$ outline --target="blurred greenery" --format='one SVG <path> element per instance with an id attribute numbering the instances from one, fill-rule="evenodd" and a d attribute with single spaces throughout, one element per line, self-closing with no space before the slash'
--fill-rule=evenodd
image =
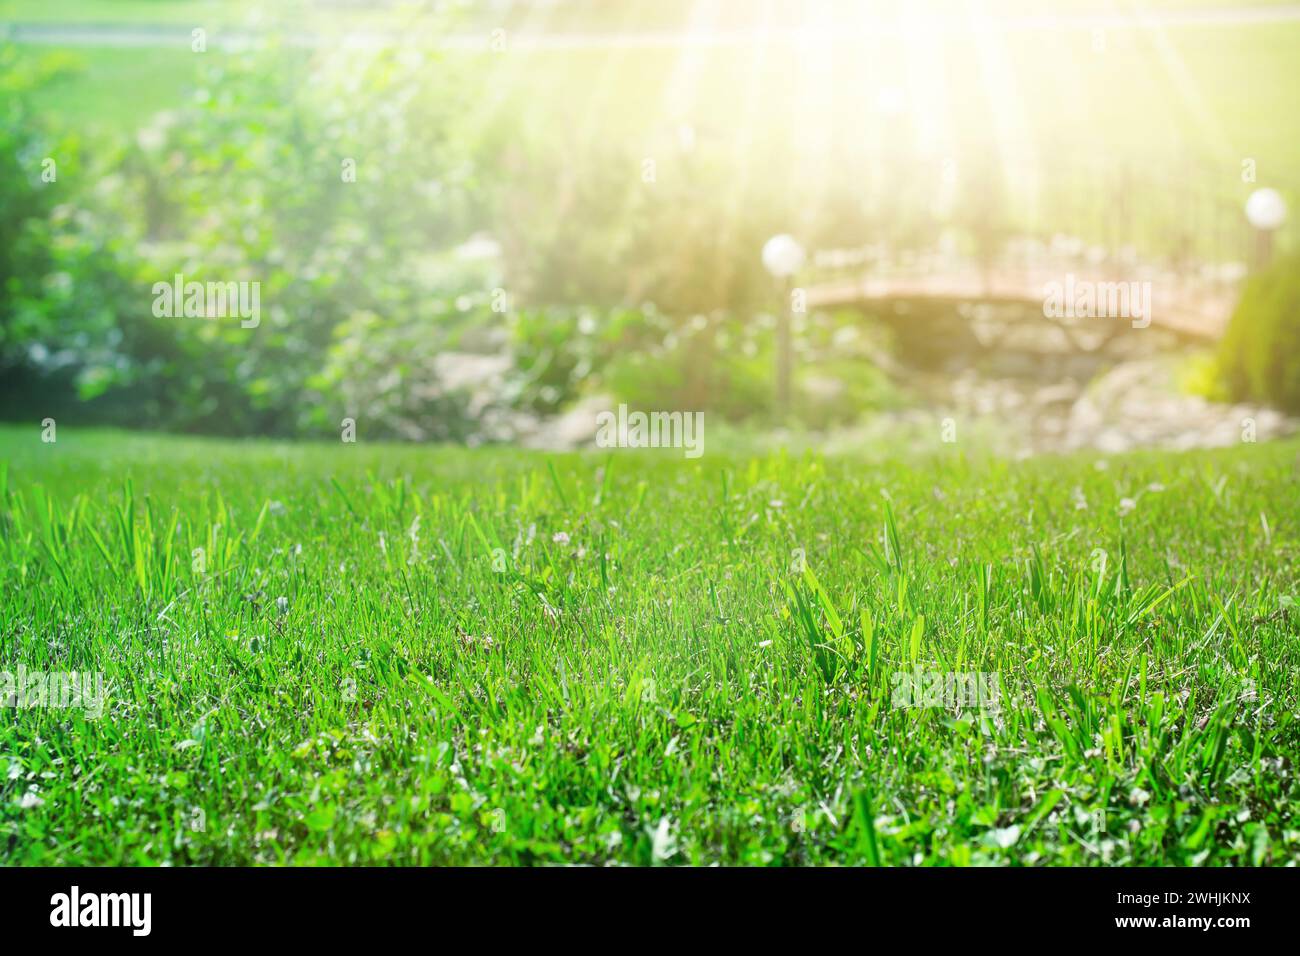
<path id="1" fill-rule="evenodd" d="M 196 96 L 181 110 L 160 114 L 132 140 L 97 139 L 93 156 L 75 141 L 56 149 L 32 116 L 18 87 L 32 83 L 13 72 L 5 116 L 6 156 L 23 168 L 4 180 L 18 195 L 4 206 L 18 241 L 7 247 L 2 356 L 5 365 L 31 373 L 50 370 L 50 357 L 71 346 L 81 398 L 128 405 L 132 424 L 210 431 L 291 434 L 331 426 L 341 414 L 421 415 L 442 438 L 457 436 L 445 395 L 414 393 L 423 369 L 486 304 L 483 270 L 446 254 L 470 202 L 468 158 L 448 134 L 454 99 L 447 95 L 408 102 L 427 64 L 388 51 L 350 61 L 348 70 L 331 70 L 292 52 L 273 50 L 264 55 L 213 62 L 204 70 Z M 152 313 L 152 285 L 180 274 L 194 281 L 257 281 L 268 309 L 256 331 L 232 321 L 159 318 Z M 40 155 L 59 157 L 55 182 L 40 181 Z M 382 179 L 391 189 L 345 188 L 350 164 L 358 181 Z"/>
<path id="2" fill-rule="evenodd" d="M 1114 239 L 1114 197 L 1095 170 L 1121 170 L 1130 187 L 1126 236 L 1155 257 L 1222 252 L 1241 231 L 1242 157 L 1256 161 L 1260 179 L 1292 197 L 1300 124 L 1286 101 L 1300 25 L 1285 23 L 1109 32 L 1100 46 L 1087 30 L 1016 30 L 971 44 L 931 37 L 872 37 L 848 61 L 804 43 L 751 47 L 511 49 L 507 57 L 438 48 L 439 31 L 482 32 L 507 16 L 473 4 L 433 16 L 427 3 L 338 10 L 298 3 L 269 12 L 206 0 L 8 3 L 3 12 L 24 23 L 239 27 L 268 39 L 237 50 L 215 43 L 203 57 L 166 42 L 136 48 L 0 46 L 0 416 L 27 419 L 55 414 L 136 427 L 291 436 L 334 433 L 343 417 L 366 417 L 373 437 L 478 440 L 491 410 L 548 416 L 593 393 L 643 406 L 706 409 L 732 422 L 763 421 L 771 408 L 774 312 L 786 304 L 757 254 L 767 236 L 791 231 L 811 250 L 881 244 L 905 253 L 929 250 L 940 232 L 977 257 L 1017 229 L 1060 230 L 1090 243 Z M 892 345 L 867 316 L 812 313 L 795 316 L 796 416 L 810 428 L 838 424 L 900 400 L 878 357 Z M 258 281 L 264 313 L 255 330 L 228 318 L 164 318 L 153 315 L 151 287 L 181 273 L 188 281 Z M 1273 366 L 1300 351 L 1275 322 L 1251 335 L 1234 326 L 1223 363 L 1234 393 L 1283 402 L 1290 377 Z M 681 28 L 694 6 L 676 1 L 652 10 L 580 2 L 552 10 L 555 30 Z M 396 32 L 382 47 L 295 43 L 303 30 L 346 32 L 360 25 Z M 485 382 L 447 376 L 448 360 L 466 354 L 508 361 L 485 406 Z M 541 14 L 508 23 L 512 31 L 544 28 Z M 954 196 L 936 188 L 956 155 Z M 1034 4 L 993 4 L 1003 15 L 1034 13 Z M 732 30 L 745 18 L 728 10 L 711 27 Z M 1241 307 L 1258 315 L 1259 291 Z"/>
<path id="3" fill-rule="evenodd" d="M 1247 282 L 1219 349 L 1219 365 L 1223 381 L 1232 399 L 1267 402 L 1292 413 L 1300 413 L 1300 255 L 1293 254 L 1279 259 Z"/>
<path id="4" fill-rule="evenodd" d="M 514 363 L 499 402 L 532 413 L 552 413 L 593 389 L 644 405 L 708 409 L 738 421 L 766 412 L 770 390 L 772 312 L 783 300 L 756 254 L 765 238 L 796 214 L 814 226 L 819 220 L 758 188 L 738 191 L 725 151 L 681 141 L 659 176 L 645 176 L 638 152 L 594 141 L 578 144 L 553 128 L 520 130 L 509 108 L 484 121 L 472 108 L 465 62 L 401 48 L 324 58 L 285 48 L 208 60 L 196 68 L 195 90 L 179 108 L 158 113 L 132 136 L 97 125 L 91 142 L 53 140 L 31 94 L 64 81 L 69 67 L 64 54 L 35 58 L 7 48 L 6 155 L 19 169 L 6 179 L 10 225 L 0 358 L 7 373 L 3 407 L 9 416 L 63 412 L 74 387 L 79 419 L 215 433 L 320 434 L 336 428 L 342 416 L 365 416 L 374 435 L 462 440 L 475 437 L 477 407 L 466 388 L 440 388 L 436 357 L 450 350 L 489 352 L 508 346 Z M 181 274 L 188 281 L 259 281 L 266 312 L 256 330 L 231 319 L 175 319 L 153 315 L 151 287 Z M 850 417 L 891 400 L 882 374 L 858 369 L 853 389 L 800 393 L 809 424 Z M 828 350 L 822 315 L 796 326 L 806 380 Z M 40 179 L 42 156 L 58 156 L 55 182 Z M 469 251 L 484 225 L 492 229 L 487 251 Z M 732 207 L 725 229 L 717 228 L 719 200 Z M 841 215 L 827 207 L 822 228 L 834 230 Z M 861 400 L 853 405 L 826 401 L 827 393 Z M 493 309 L 496 296 L 518 307 Z"/>
<path id="5" fill-rule="evenodd" d="M 555 412 L 587 390 L 611 395 L 635 407 L 707 410 L 733 422 L 764 421 L 772 411 L 773 317 L 766 313 L 747 320 L 723 309 L 696 315 L 690 322 L 678 324 L 650 303 L 638 309 L 614 309 L 602 314 L 591 308 L 521 311 L 512 318 L 512 350 L 523 370 L 516 397 L 521 405 L 539 412 Z M 814 429 L 851 421 L 864 410 L 889 407 L 901 400 L 896 387 L 873 360 L 890 346 L 885 329 L 864 328 L 861 316 L 851 312 L 817 312 L 796 318 L 797 375 L 793 410 L 799 421 Z"/>

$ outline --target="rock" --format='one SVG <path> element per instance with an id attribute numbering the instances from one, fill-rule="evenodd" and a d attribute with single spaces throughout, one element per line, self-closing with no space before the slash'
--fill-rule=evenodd
<path id="1" fill-rule="evenodd" d="M 1261 441 L 1295 432 L 1298 423 L 1273 409 L 1261 406 L 1215 404 L 1199 396 L 1179 394 L 1172 363 L 1154 358 L 1123 363 L 1096 379 L 1070 410 L 1062 446 L 1066 450 L 1092 448 L 1110 453 L 1141 447 L 1182 449 L 1229 446 L 1248 440 L 1247 422 L 1253 422 L 1254 439 Z"/>
<path id="2" fill-rule="evenodd" d="M 526 447 L 550 450 L 569 450 L 593 444 L 598 429 L 596 418 L 601 411 L 609 411 L 617 408 L 617 403 L 607 396 L 590 396 L 580 400 L 567 410 L 559 415 L 543 422 L 529 434 L 521 434 L 518 439 Z"/>

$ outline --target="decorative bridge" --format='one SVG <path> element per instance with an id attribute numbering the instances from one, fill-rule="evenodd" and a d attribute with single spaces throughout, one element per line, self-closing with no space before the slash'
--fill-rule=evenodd
<path id="1" fill-rule="evenodd" d="M 888 215 L 882 217 L 882 238 L 866 246 L 817 250 L 800 277 L 808 308 L 856 308 L 874 314 L 907 340 L 928 340 L 929 351 L 1008 347 L 1024 351 L 1107 352 L 1183 342 L 1214 342 L 1224 333 L 1249 266 L 1262 251 L 1237 199 L 1232 177 L 1170 177 L 1170 181 L 1141 183 L 1130 171 L 1092 169 L 1057 176 L 1055 189 L 1046 187 L 1041 176 L 1023 180 L 1002 169 L 996 185 L 950 183 L 950 200 L 910 209 L 910 230 L 891 230 Z M 886 212 L 897 215 L 900 205 L 897 201 Z"/>
<path id="2" fill-rule="evenodd" d="M 1019 313 L 1021 321 L 1054 324 L 1072 347 L 1088 352 L 1105 347 L 1118 337 L 1152 327 L 1186 341 L 1213 342 L 1223 334 L 1237 298 L 1238 282 L 1245 271 L 1244 265 L 1228 264 L 1209 274 L 1188 274 L 1148 268 L 1120 269 L 1100 267 L 1094 262 L 1065 259 L 1021 266 L 1002 262 L 987 270 L 968 263 L 952 262 L 893 269 L 874 269 L 840 278 L 831 274 L 806 288 L 809 308 L 874 307 L 886 322 L 904 321 L 909 312 L 878 308 L 898 303 L 980 303 L 1022 307 L 1018 310 L 1002 310 L 1007 316 Z M 1091 299 L 1090 308 L 1076 308 L 1081 299 Z"/>

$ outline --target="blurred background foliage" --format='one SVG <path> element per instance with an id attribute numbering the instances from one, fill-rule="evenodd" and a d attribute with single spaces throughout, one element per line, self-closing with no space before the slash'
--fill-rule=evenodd
<path id="1" fill-rule="evenodd" d="M 475 109 L 464 65 L 406 48 L 320 58 L 285 46 L 211 61 L 181 108 L 156 113 L 132 133 L 98 129 L 91 144 L 65 135 L 31 107 L 32 94 L 71 68 L 66 57 L 19 58 L 10 46 L 5 56 L 3 297 L 0 301 L 0 399 L 7 417 L 66 414 L 80 420 L 202 432 L 307 435 L 336 432 L 343 416 L 366 419 L 370 436 L 463 440 L 477 437 L 485 410 L 469 388 L 443 387 L 439 355 L 509 354 L 496 404 L 541 415 L 555 413 L 593 389 L 648 407 L 705 409 L 739 421 L 763 415 L 771 402 L 771 311 L 783 301 L 757 254 L 767 236 L 793 217 L 812 223 L 798 196 L 735 188 L 734 166 L 685 127 L 670 131 L 669 153 L 647 174 L 639 151 L 568 131 L 516 123 L 527 110 L 499 108 L 487 124 Z M 187 281 L 259 281 L 263 315 L 255 331 L 232 319 L 158 318 L 151 286 L 179 274 Z M 892 399 L 884 374 L 856 372 L 856 404 L 834 406 L 848 395 L 810 390 L 802 407 L 811 422 L 842 419 Z M 804 378 L 816 378 L 818 363 L 847 357 L 828 332 L 833 317 L 815 314 L 797 325 Z M 57 180 L 41 181 L 44 157 L 56 157 Z M 354 163 L 356 183 L 344 182 L 344 162 Z M 718 229 L 720 200 L 730 208 Z"/>
<path id="2" fill-rule="evenodd" d="M 736 422 L 766 422 L 771 409 L 774 312 L 787 304 L 758 256 L 769 235 L 790 231 L 810 250 L 888 241 L 895 250 L 924 249 L 947 222 L 970 254 L 1026 208 L 1051 219 L 1050 203 L 1092 157 L 1128 159 L 1162 181 L 1194 161 L 1213 171 L 1224 199 L 1240 206 L 1239 157 L 1252 154 L 1274 179 L 1300 137 L 1281 77 L 1300 38 L 1296 24 L 1241 27 L 1230 41 L 1192 30 L 1161 35 L 1162 55 L 1191 67 L 1154 70 L 1143 40 L 1116 33 L 1100 56 L 1086 31 L 1011 34 L 999 54 L 1007 76 L 1034 77 L 1034 89 L 997 90 L 999 70 L 974 48 L 916 50 L 887 37 L 846 60 L 795 44 L 766 50 L 761 65 L 749 49 L 517 51 L 497 58 L 438 50 L 427 37 L 450 27 L 487 31 L 504 6 L 464 5 L 453 22 L 419 4 L 322 14 L 258 14 L 259 43 L 194 56 L 182 48 L 56 50 L 0 44 L 0 416 L 25 420 L 51 415 L 140 427 L 237 434 L 334 435 L 343 417 L 365 419 L 369 437 L 478 441 L 509 437 L 509 415 L 550 416 L 593 393 L 644 407 L 704 409 Z M 857 313 L 795 315 L 796 416 L 811 428 L 837 424 L 901 401 L 884 327 Z M 1298 407 L 1294 263 L 1291 259 L 1250 287 L 1218 362 L 1224 393 Z M 230 319 L 156 318 L 151 287 L 180 273 L 189 281 L 259 281 L 263 317 L 255 330 Z M 239 23 L 253 6 L 204 2 L 10 3 L 15 19 L 84 21 L 110 6 L 120 22 Z M 698 3 L 574 4 L 538 5 L 522 27 L 597 30 L 693 27 Z M 298 30 L 361 25 L 396 31 L 401 41 L 379 47 L 295 43 Z M 1172 189 L 1169 206 L 1138 225 L 1155 247 L 1186 248 L 1185 220 Z M 1106 229 L 1107 207 L 1067 222 L 1077 236 Z M 955 189 L 934 191 L 952 154 L 963 161 Z M 747 18 L 722 6 L 710 28 L 742 29 Z M 940 123 L 926 98 L 946 101 L 952 114 Z M 1002 2 L 1003 13 L 1033 14 L 1037 5 Z M 57 181 L 42 179 L 44 159 L 56 160 Z M 918 62 L 944 66 L 920 76 Z"/>
<path id="3" fill-rule="evenodd" d="M 1276 259 L 1268 269 L 1253 276 L 1247 281 L 1219 349 L 1218 362 L 1221 383 L 1231 399 L 1263 402 L 1294 413 L 1300 413 L 1300 256 L 1294 254 Z"/>
<path id="4" fill-rule="evenodd" d="M 412 100 L 425 67 L 419 57 L 386 52 L 354 60 L 346 71 L 323 69 L 298 52 L 273 49 L 249 58 L 225 58 L 205 72 L 184 108 L 160 114 L 130 137 L 99 136 L 92 150 L 76 141 L 54 144 L 24 103 L 24 88 L 6 91 L 5 154 L 23 174 L 4 178 L 16 201 L 4 203 L 8 254 L 3 312 L 3 358 L 12 381 L 59 375 L 38 393 L 70 381 L 90 414 L 150 427 L 291 435 L 335 426 L 342 413 L 377 417 L 413 413 L 446 423 L 444 435 L 455 436 L 454 400 L 433 390 L 416 391 L 423 368 L 486 308 L 483 267 L 446 254 L 474 204 L 469 157 L 449 133 L 455 101 L 443 95 Z M 178 274 L 195 281 L 258 281 L 263 314 L 255 331 L 228 319 L 156 318 L 151 286 Z M 386 189 L 346 188 L 343 165 L 350 162 Z M 39 156 L 57 157 L 57 182 L 42 182 Z M 32 81 L 11 73 L 12 86 Z"/>

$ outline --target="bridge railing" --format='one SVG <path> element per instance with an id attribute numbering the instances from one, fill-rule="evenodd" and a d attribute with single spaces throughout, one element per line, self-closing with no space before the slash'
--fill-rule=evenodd
<path id="1" fill-rule="evenodd" d="M 1117 281 L 1149 281 L 1158 286 L 1166 310 L 1189 314 L 1171 317 L 1189 326 L 1209 329 L 1222 321 L 1254 254 L 1254 236 L 1242 213 L 1240 197 L 1227 175 L 1189 168 L 1155 176 L 1130 167 L 1093 162 L 1055 163 L 1051 167 L 1005 164 L 961 171 L 954 163 L 939 161 L 913 174 L 933 179 L 934 188 L 925 196 L 903 190 L 873 206 L 870 197 L 863 197 L 864 225 L 873 234 L 858 245 L 815 249 L 801 283 L 824 290 L 846 282 L 875 280 L 880 294 L 908 291 L 968 289 L 974 277 L 983 277 L 989 289 L 1020 290 L 1016 298 L 1067 274 Z"/>

